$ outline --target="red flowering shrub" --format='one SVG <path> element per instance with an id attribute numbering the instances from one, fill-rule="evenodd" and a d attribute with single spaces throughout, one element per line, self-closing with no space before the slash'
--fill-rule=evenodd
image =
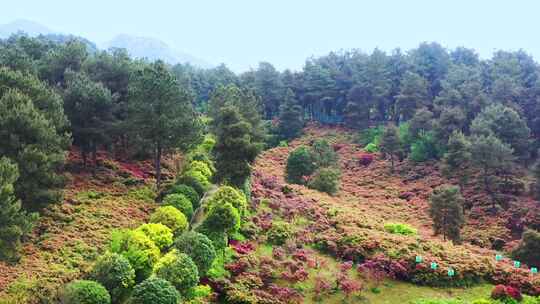
<path id="1" fill-rule="evenodd" d="M 301 294 L 297 291 L 291 288 L 285 287 L 281 287 L 274 284 L 271 284 L 269 287 L 270 294 L 272 294 L 278 302 L 279 303 L 302 303 L 303 298 Z M 270 303 L 276 303 L 274 302 L 267 302 Z"/>
<path id="2" fill-rule="evenodd" d="M 345 273 L 351 269 L 352 269 L 353 265 L 353 262 L 351 261 L 347 261 L 340 264 L 340 269 L 342 273 Z"/>
<path id="3" fill-rule="evenodd" d="M 502 300 L 508 298 L 512 298 L 518 301 L 522 301 L 522 296 L 520 290 L 511 286 L 507 286 L 500 284 L 494 287 L 491 294 L 491 298 L 497 300 Z"/>
<path id="4" fill-rule="evenodd" d="M 506 291 L 506 286 L 504 285 L 499 284 L 494 287 L 491 293 L 491 298 L 494 299 L 502 299 L 506 297 L 507 296 Z"/>
<path id="5" fill-rule="evenodd" d="M 507 295 L 511 297 L 516 300 L 521 301 L 522 299 L 522 295 L 519 289 L 515 288 L 511 286 L 507 286 L 506 289 L 506 291 Z"/>
<path id="6" fill-rule="evenodd" d="M 362 287 L 361 283 L 344 277 L 342 277 L 338 282 L 338 286 L 341 290 L 341 291 L 345 293 L 346 297 L 347 298 L 348 298 L 353 294 L 360 291 Z"/>
<path id="7" fill-rule="evenodd" d="M 293 283 L 304 281 L 308 278 L 309 274 L 303 267 L 299 267 L 301 268 L 294 269 L 294 268 L 289 271 L 285 271 L 281 273 L 281 278 L 290 282 Z"/>
<path id="8" fill-rule="evenodd" d="M 242 243 L 236 240 L 230 240 L 229 243 L 230 246 L 238 253 L 242 255 L 247 254 L 252 251 L 254 250 L 254 248 L 253 244 L 249 243 L 246 242 Z"/>
<path id="9" fill-rule="evenodd" d="M 372 154 L 366 153 L 362 153 L 358 155 L 358 160 L 360 165 L 364 166 L 368 166 L 372 163 L 374 159 L 374 155 Z"/>
<path id="10" fill-rule="evenodd" d="M 277 260 L 284 260 L 286 254 L 284 249 L 281 247 L 274 247 L 272 250 L 272 256 Z"/>
<path id="11" fill-rule="evenodd" d="M 306 262 L 308 259 L 308 254 L 306 250 L 302 249 L 297 249 L 292 256 L 293 259 L 299 261 Z"/>
<path id="12" fill-rule="evenodd" d="M 314 296 L 316 300 L 321 300 L 323 296 L 327 295 L 331 293 L 333 289 L 333 284 L 327 280 L 321 277 L 316 277 L 315 279 L 313 291 L 315 296 Z"/>
<path id="13" fill-rule="evenodd" d="M 225 265 L 225 269 L 229 271 L 233 275 L 238 275 L 248 270 L 248 268 L 252 266 L 250 262 L 247 258 L 240 258 L 232 263 Z"/>

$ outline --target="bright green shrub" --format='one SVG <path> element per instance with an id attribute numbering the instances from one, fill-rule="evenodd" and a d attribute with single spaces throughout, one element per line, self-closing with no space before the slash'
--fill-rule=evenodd
<path id="1" fill-rule="evenodd" d="M 300 146 L 290 153 L 288 157 L 285 171 L 287 182 L 292 183 L 301 184 L 305 183 L 304 177 L 310 176 L 317 169 L 316 164 L 312 154 L 309 149 L 305 146 Z"/>
<path id="2" fill-rule="evenodd" d="M 216 143 L 216 142 L 215 138 L 208 134 L 204 137 L 204 138 L 202 143 L 199 146 L 199 147 L 203 152 L 207 153 L 211 153 Z"/>
<path id="3" fill-rule="evenodd" d="M 150 223 L 160 223 L 170 228 L 173 234 L 178 234 L 187 229 L 188 225 L 187 219 L 185 215 L 181 211 L 174 207 L 170 206 L 164 206 L 158 208 L 150 217 Z"/>
<path id="4" fill-rule="evenodd" d="M 181 298 L 179 293 L 174 287 L 171 283 L 166 280 L 156 277 L 152 277 L 137 285 L 134 289 L 131 297 L 130 304 L 176 304 L 180 303 Z"/>
<path id="5" fill-rule="evenodd" d="M 205 178 L 203 183 L 197 178 L 191 175 L 182 175 L 176 180 L 177 184 L 184 184 L 192 188 L 197 192 L 199 196 L 203 195 L 207 189 L 208 185 L 208 182 Z"/>
<path id="6" fill-rule="evenodd" d="M 189 221 L 193 215 L 194 209 L 193 211 L 193 206 L 190 200 L 185 195 L 181 194 L 169 194 L 163 199 L 162 204 L 164 206 L 172 206 L 176 208 L 182 212 L 186 217 Z"/>
<path id="7" fill-rule="evenodd" d="M 190 299 L 199 299 L 206 298 L 212 295 L 213 291 L 211 287 L 207 285 L 198 285 L 191 290 L 188 297 Z M 193 302 L 196 303 L 201 303 L 199 302 Z"/>
<path id="8" fill-rule="evenodd" d="M 223 231 L 215 231 L 211 230 L 207 227 L 204 226 L 206 225 L 199 225 L 201 226 L 197 227 L 197 232 L 203 234 L 208 237 L 211 241 L 215 250 L 217 251 L 222 250 L 226 248 L 228 244 L 228 240 L 227 233 Z"/>
<path id="9" fill-rule="evenodd" d="M 93 281 L 82 280 L 78 280 L 70 283 L 66 285 L 61 295 L 61 303 L 66 304 L 111 304 L 111 298 L 105 287 L 98 283 Z"/>
<path id="10" fill-rule="evenodd" d="M 161 250 L 167 249 L 173 242 L 173 234 L 170 228 L 160 223 L 147 223 L 149 224 L 144 224 L 138 227 L 136 230 L 145 234 L 149 239 L 153 241 L 156 246 Z"/>
<path id="11" fill-rule="evenodd" d="M 471 304 L 492 304 L 494 303 L 490 300 L 486 299 L 476 299 L 478 300 L 474 300 Z"/>
<path id="12" fill-rule="evenodd" d="M 241 224 L 240 215 L 237 209 L 230 203 L 225 203 L 221 204 L 216 204 L 210 209 L 206 218 L 202 224 L 202 229 L 209 231 L 218 232 L 233 233 L 239 229 Z"/>
<path id="13" fill-rule="evenodd" d="M 154 273 L 157 277 L 167 280 L 183 295 L 187 295 L 190 290 L 198 284 L 199 280 L 199 275 L 197 267 L 191 258 L 186 254 L 173 250 L 161 258 L 155 266 Z"/>
<path id="14" fill-rule="evenodd" d="M 136 276 L 136 281 L 140 282 L 146 278 L 151 274 L 154 265 L 160 257 L 160 250 L 154 243 L 154 242 L 143 233 L 139 231 L 127 230 L 119 230 L 112 233 L 110 248 L 111 252 L 119 254 L 126 258 L 134 269 Z"/>
<path id="15" fill-rule="evenodd" d="M 409 130 L 410 124 L 407 122 L 403 123 L 400 123 L 398 128 L 398 132 L 401 145 L 402 143 L 403 150 L 407 151 L 410 145 L 412 144 L 413 140 L 413 136 L 412 136 L 410 131 Z"/>
<path id="16" fill-rule="evenodd" d="M 289 239 L 293 236 L 293 233 L 291 225 L 289 223 L 280 221 L 277 221 L 272 223 L 272 227 L 268 230 L 267 235 L 268 242 L 275 245 L 282 245 Z"/>
<path id="17" fill-rule="evenodd" d="M 192 177 L 196 180 L 204 187 L 205 191 L 207 190 L 210 184 L 209 180 L 208 179 L 202 172 L 194 170 L 189 170 L 185 172 L 184 173 L 183 175 Z"/>
<path id="18" fill-rule="evenodd" d="M 177 237 L 174 243 L 174 247 L 180 252 L 187 254 L 197 266 L 198 270 L 200 276 L 205 276 L 208 270 L 212 264 L 216 256 L 216 251 L 212 242 L 206 235 L 196 232 L 190 231 L 184 233 Z"/>
<path id="19" fill-rule="evenodd" d="M 384 229 L 388 232 L 393 234 L 410 235 L 415 235 L 417 234 L 417 230 L 407 224 L 401 223 L 387 223 L 384 225 Z"/>
<path id="20" fill-rule="evenodd" d="M 216 205 L 221 204 L 229 203 L 235 207 L 239 212 L 241 216 L 244 215 L 247 210 L 247 200 L 244 194 L 240 191 L 232 187 L 228 186 L 221 186 L 211 197 L 208 202 L 209 209 Z"/>
<path id="21" fill-rule="evenodd" d="M 338 156 L 328 141 L 324 139 L 316 139 L 310 148 L 310 152 L 314 160 L 318 167 L 326 167 L 335 166 L 338 161 Z"/>
<path id="22" fill-rule="evenodd" d="M 200 161 L 206 164 L 211 170 L 214 175 L 216 171 L 216 169 L 213 162 L 208 153 L 200 151 L 195 151 L 194 153 L 190 154 L 190 157 L 191 161 Z"/>
<path id="23" fill-rule="evenodd" d="M 466 304 L 466 303 L 460 300 L 448 299 L 420 299 L 422 300 L 417 300 L 412 303 L 414 304 Z"/>
<path id="24" fill-rule="evenodd" d="M 411 148 L 411 152 L 410 156 L 413 161 L 417 162 L 421 162 L 429 160 L 438 158 L 438 153 L 439 153 L 435 137 L 432 132 L 428 132 L 420 135 L 418 139 L 412 143 Z"/>
<path id="25" fill-rule="evenodd" d="M 378 145 L 377 145 L 373 143 L 368 143 L 370 144 L 367 144 L 364 148 L 365 151 L 369 153 L 375 153 L 379 151 L 379 149 Z"/>
<path id="26" fill-rule="evenodd" d="M 521 304 L 540 304 L 540 296 L 536 297 L 531 296 L 523 295 L 523 300 L 522 298 Z"/>
<path id="27" fill-rule="evenodd" d="M 360 145 L 365 146 L 370 144 L 371 142 L 374 146 L 378 146 L 379 141 L 385 127 L 381 126 L 377 126 L 379 127 L 374 127 L 366 129 L 361 132 L 360 132 L 358 141 Z"/>
<path id="28" fill-rule="evenodd" d="M 98 259 L 89 276 L 93 280 L 100 283 L 104 287 L 107 289 L 111 297 L 112 302 L 115 303 L 119 302 L 128 294 L 130 289 L 135 285 L 135 272 L 127 259 L 122 255 L 114 253 L 107 253 Z"/>
<path id="29" fill-rule="evenodd" d="M 174 185 L 171 189 L 171 194 L 182 194 L 186 196 L 191 202 L 194 210 L 196 210 L 199 206 L 201 197 L 199 195 L 192 187 L 185 185 L 181 184 L 183 185 Z"/>
<path id="30" fill-rule="evenodd" d="M 191 187 L 187 185 L 181 184 L 170 184 L 166 186 L 165 186 L 164 190 L 160 193 L 161 200 L 166 196 L 170 194 L 182 194 L 186 196 L 191 202 L 194 209 L 198 208 L 199 204 L 200 198 L 199 194 Z"/>
<path id="31" fill-rule="evenodd" d="M 206 179 L 210 179 L 212 177 L 213 173 L 210 167 L 205 163 L 201 161 L 195 160 L 189 164 L 187 172 L 188 171 L 196 171 L 201 173 Z"/>
<path id="32" fill-rule="evenodd" d="M 235 251 L 230 247 L 225 247 L 216 257 L 209 270 L 208 271 L 207 276 L 215 280 L 227 277 L 230 275 L 229 270 L 225 269 L 225 265 L 233 261 L 235 255 Z"/>
<path id="33" fill-rule="evenodd" d="M 323 192 L 330 194 L 334 194 L 338 192 L 339 188 L 340 180 L 341 175 L 339 169 L 329 168 L 322 168 L 317 170 L 309 182 L 307 187 Z"/>

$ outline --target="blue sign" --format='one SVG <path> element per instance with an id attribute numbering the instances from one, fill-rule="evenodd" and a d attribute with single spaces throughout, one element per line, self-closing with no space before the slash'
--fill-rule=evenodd
<path id="1" fill-rule="evenodd" d="M 531 273 L 533 274 L 537 274 L 538 272 L 538 268 L 534 267 L 531 268 Z"/>
<path id="2" fill-rule="evenodd" d="M 518 261 L 514 261 L 513 263 L 515 268 L 520 268 L 521 267 L 521 263 Z"/>
<path id="3" fill-rule="evenodd" d="M 504 257 L 500 254 L 497 254 L 495 257 L 496 261 L 501 261 L 503 258 Z"/>
<path id="4" fill-rule="evenodd" d="M 438 268 L 438 264 L 436 262 L 432 262 L 430 266 L 432 270 L 436 270 Z"/>
<path id="5" fill-rule="evenodd" d="M 449 268 L 448 271 L 448 276 L 451 277 L 455 275 L 455 270 L 453 268 Z"/>
<path id="6" fill-rule="evenodd" d="M 421 263 L 423 260 L 424 259 L 420 256 L 416 256 L 415 258 L 415 262 L 417 263 Z"/>

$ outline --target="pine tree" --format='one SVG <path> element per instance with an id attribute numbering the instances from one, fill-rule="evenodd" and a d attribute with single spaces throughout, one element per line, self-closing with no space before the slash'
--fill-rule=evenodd
<path id="1" fill-rule="evenodd" d="M 401 82 L 399 94 L 396 97 L 397 112 L 402 120 L 406 121 L 412 118 L 417 108 L 418 109 L 429 104 L 429 90 L 427 81 L 424 78 L 417 74 L 412 72 L 406 72 Z"/>
<path id="2" fill-rule="evenodd" d="M 37 210 L 49 203 L 59 201 L 61 196 L 59 189 L 63 186 L 64 179 L 58 173 L 64 161 L 64 149 L 67 145 L 68 138 L 59 136 L 51 122 L 41 113 L 36 108 L 29 97 L 16 90 L 12 90 L 3 95 L 0 99 L 0 147 L 0 155 L 8 157 L 17 163 L 19 167 L 21 178 L 14 184 L 17 197 L 21 198 L 27 208 Z"/>
<path id="3" fill-rule="evenodd" d="M 19 177 L 17 165 L 10 161 L 8 158 L 2 157 L 0 160 L 0 260 L 4 260 L 12 262 L 18 260 L 18 252 L 21 246 L 21 239 L 32 230 L 33 223 L 38 216 L 34 213 L 28 214 L 21 209 L 21 201 L 15 198 L 13 185 Z"/>
<path id="4" fill-rule="evenodd" d="M 480 135 L 487 136 L 492 134 L 498 138 L 504 143 L 510 145 L 518 156 L 525 158 L 528 156 L 530 131 L 526 123 L 516 111 L 511 108 L 499 104 L 486 107 L 472 122 L 471 127 L 471 132 L 475 135 Z"/>
<path id="5" fill-rule="evenodd" d="M 159 188 L 161 181 L 161 159 L 163 154 L 170 150 L 179 149 L 185 151 L 193 147 L 202 140 L 201 132 L 202 126 L 199 118 L 193 108 L 188 94 L 180 88 L 175 77 L 161 60 L 151 64 L 144 64 L 135 71 L 130 80 L 129 89 L 129 98 L 128 119 L 133 133 L 150 143 L 154 151 L 156 176 L 156 184 Z"/>
<path id="6" fill-rule="evenodd" d="M 98 145 L 106 143 L 109 139 L 110 130 L 113 122 L 112 109 L 112 97 L 110 91 L 100 83 L 93 82 L 87 75 L 80 73 L 67 72 L 65 76 L 67 89 L 64 92 L 64 106 L 65 112 L 71 122 L 71 127 L 74 143 L 80 147 L 84 165 L 86 167 L 88 153 L 92 153 L 92 158 L 95 165 Z"/>
<path id="7" fill-rule="evenodd" d="M 445 176 L 449 178 L 454 177 L 458 177 L 460 186 L 463 187 L 469 176 L 469 168 L 471 160 L 470 143 L 464 135 L 460 131 L 455 131 L 450 137 L 448 142 L 447 151 L 444 155 L 443 160 L 442 171 Z"/>
<path id="8" fill-rule="evenodd" d="M 391 162 L 391 172 L 393 173 L 395 168 L 394 165 L 394 160 L 395 156 L 400 149 L 401 145 L 398 128 L 392 124 L 386 127 L 383 132 L 380 142 L 380 150 L 390 156 Z"/>
<path id="9" fill-rule="evenodd" d="M 298 137 L 302 131 L 304 124 L 302 116 L 303 114 L 302 109 L 295 99 L 294 94 L 291 89 L 288 89 L 285 95 L 285 99 L 281 107 L 278 128 L 278 132 L 281 139 L 285 140 L 289 140 Z"/>
<path id="10" fill-rule="evenodd" d="M 464 223 L 463 208 L 463 198 L 461 195 L 459 187 L 448 185 L 443 185 L 434 190 L 430 198 L 430 206 L 429 213 L 433 220 L 433 226 L 435 234 L 443 234 L 444 240 L 449 239 L 456 243 L 461 242 L 460 230 Z"/>
<path id="11" fill-rule="evenodd" d="M 483 183 L 485 190 L 491 198 L 493 210 L 496 210 L 496 199 L 497 191 L 495 187 L 497 180 L 497 175 L 504 171 L 508 171 L 513 164 L 514 157 L 513 154 L 513 150 L 509 145 L 504 143 L 492 134 L 488 136 L 474 136 L 471 141 L 471 148 L 472 164 L 480 170 Z"/>
<path id="12" fill-rule="evenodd" d="M 227 86 L 219 86 L 213 93 L 210 99 L 208 113 L 212 120 L 210 125 L 213 132 L 216 134 L 220 124 L 220 112 L 223 107 L 231 105 L 237 108 L 243 120 L 247 121 L 250 125 L 251 142 L 262 143 L 266 137 L 266 131 L 262 122 L 260 107 L 260 99 L 251 90 L 243 90 L 232 84 Z"/>
<path id="13" fill-rule="evenodd" d="M 252 127 L 240 114 L 238 109 L 233 105 L 226 105 L 219 110 L 219 114 L 217 118 L 218 123 L 215 127 L 217 140 L 214 149 L 216 156 L 217 179 L 220 181 L 226 181 L 237 187 L 242 187 L 244 183 L 251 173 L 251 165 L 260 150 L 260 145 L 252 140 Z"/>

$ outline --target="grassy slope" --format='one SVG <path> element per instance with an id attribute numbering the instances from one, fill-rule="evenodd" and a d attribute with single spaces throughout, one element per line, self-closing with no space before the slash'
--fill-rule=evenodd
<path id="1" fill-rule="evenodd" d="M 367 233 L 371 237 L 375 236 L 385 239 L 385 243 L 380 243 L 376 246 L 387 246 L 391 249 L 393 240 L 401 242 L 399 238 L 384 232 L 381 226 L 386 222 L 400 222 L 407 223 L 418 229 L 420 239 L 429 241 L 442 250 L 450 249 L 465 254 L 464 258 L 487 262 L 492 260 L 496 252 L 466 243 L 460 246 L 453 246 L 439 237 L 432 234 L 431 221 L 427 212 L 429 194 L 433 188 L 445 182 L 438 171 L 429 166 L 408 168 L 406 163 L 399 165 L 400 174 L 389 174 L 389 162 L 379 159 L 375 160 L 368 168 L 357 165 L 356 154 L 361 151 L 360 147 L 351 144 L 351 135 L 343 130 L 310 128 L 302 138 L 293 142 L 289 147 L 279 147 L 264 152 L 258 159 L 255 166 L 256 174 L 277 179 L 279 183 L 285 183 L 283 174 L 288 153 L 301 144 L 307 144 L 316 138 L 324 137 L 335 144 L 342 144 L 339 151 L 343 176 L 341 191 L 334 197 L 296 185 L 290 185 L 301 198 L 314 203 L 317 207 L 335 214 L 335 221 L 339 226 L 338 232 L 353 235 Z M 365 291 L 361 298 L 354 301 L 360 303 L 405 303 L 410 300 L 427 297 L 458 297 L 469 299 L 487 296 L 491 288 L 489 284 L 477 286 L 471 289 L 441 289 L 417 286 L 402 282 L 393 282 L 389 285 L 381 287 L 382 293 L 377 295 Z M 506 220 L 504 213 L 488 220 L 469 217 L 463 232 L 465 240 L 478 239 L 486 240 L 494 236 L 505 238 L 510 234 L 504 225 Z M 338 303 L 344 296 L 339 294 L 324 299 L 324 303 Z M 328 261 L 330 272 L 339 265 L 335 260 L 325 256 Z M 399 198 L 403 192 L 410 192 L 414 195 L 408 200 Z M 307 283 L 306 290 L 312 288 L 313 273 Z M 305 292 L 307 302 L 311 299 L 309 292 Z M 273 193 L 266 188 L 267 195 L 271 197 Z M 501 267 L 510 267 L 510 260 L 507 264 Z M 307 230 L 300 233 L 308 235 Z M 283 283 L 285 287 L 291 284 Z M 304 228 L 297 227 L 300 231 Z"/>
<path id="2" fill-rule="evenodd" d="M 128 164 L 110 160 L 103 153 L 99 159 L 100 165 L 94 175 L 80 170 L 79 161 L 76 154 L 71 153 L 68 164 L 68 184 L 64 191 L 64 200 L 59 204 L 51 206 L 44 211 L 29 240 L 25 243 L 21 260 L 15 265 L 0 264 L 0 303 L 47 303 L 48 299 L 53 298 L 59 286 L 86 273 L 93 262 L 105 249 L 111 230 L 116 228 L 135 227 L 145 221 L 153 206 L 153 193 L 142 178 L 147 177 L 148 166 L 144 164 Z M 130 184 L 137 179 L 137 185 Z"/>

